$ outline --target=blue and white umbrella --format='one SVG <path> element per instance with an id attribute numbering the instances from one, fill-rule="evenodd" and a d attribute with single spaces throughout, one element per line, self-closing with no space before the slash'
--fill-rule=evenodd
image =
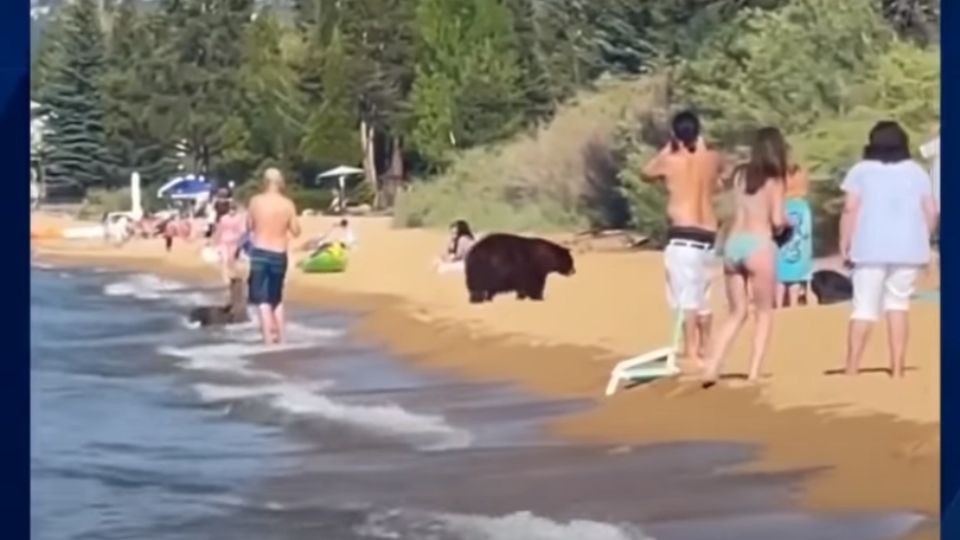
<path id="1" fill-rule="evenodd" d="M 158 189 L 157 196 L 161 198 L 168 197 L 175 199 L 187 199 L 194 200 L 208 198 L 213 185 L 202 175 L 198 175 L 188 174 L 189 175 L 180 176 L 173 178 Z"/>

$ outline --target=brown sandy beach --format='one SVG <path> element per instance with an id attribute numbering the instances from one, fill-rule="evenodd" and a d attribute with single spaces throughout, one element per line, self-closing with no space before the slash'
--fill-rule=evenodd
<path id="1" fill-rule="evenodd" d="M 384 218 L 353 219 L 360 243 L 345 274 L 307 275 L 291 271 L 288 297 L 319 305 L 358 308 L 368 312 L 358 332 L 387 343 L 393 350 L 419 364 L 476 378 L 508 380 L 549 395 L 596 397 L 599 404 L 587 412 L 562 419 L 551 426 L 561 434 L 623 444 L 671 440 L 735 440 L 759 443 L 763 453 L 752 467 L 821 469 L 798 495 L 804 504 L 819 509 L 907 509 L 939 515 L 939 304 L 920 301 L 913 306 L 908 378 L 894 382 L 884 373 L 866 373 L 854 379 L 825 373 L 842 365 L 848 306 L 808 307 L 778 311 L 766 371 L 772 376 L 756 388 L 742 388 L 736 378 L 706 392 L 693 382 L 663 381 L 602 398 L 609 370 L 617 360 L 666 344 L 670 323 L 664 297 L 662 264 L 658 252 L 578 252 L 576 275 L 570 278 L 551 277 L 544 303 L 518 302 L 507 296 L 485 306 L 468 305 L 461 275 L 435 275 L 429 262 L 442 250 L 446 239 L 443 231 L 394 230 Z M 111 265 L 200 278 L 215 278 L 216 270 L 199 260 L 200 244 L 176 245 L 172 254 L 163 253 L 161 240 L 135 241 L 118 249 L 99 242 L 41 241 L 33 244 L 39 258 Z M 886 364 L 884 331 L 877 329 L 867 353 L 867 367 L 883 368 Z M 730 374 L 745 373 L 748 342 L 741 337 L 725 370 Z M 312 217 L 303 221 L 308 234 L 327 229 L 332 220 Z M 719 285 L 713 294 L 718 316 L 723 317 L 723 299 Z M 42 228 L 52 224 L 50 217 L 37 213 L 32 224 Z M 911 538 L 937 538 L 938 530 L 932 528 L 914 534 Z M 935 276 L 926 276 L 925 287 L 937 282 Z"/>

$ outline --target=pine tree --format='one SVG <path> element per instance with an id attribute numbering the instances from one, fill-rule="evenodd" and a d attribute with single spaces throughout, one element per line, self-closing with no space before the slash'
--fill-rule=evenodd
<path id="1" fill-rule="evenodd" d="M 879 0 L 881 9 L 884 16 L 894 27 L 898 32 L 924 43 L 938 40 L 939 34 L 940 8 L 940 0 Z"/>
<path id="2" fill-rule="evenodd" d="M 46 181 L 50 183 L 75 182 L 87 187 L 101 184 L 104 180 L 107 157 L 104 129 L 104 110 L 101 93 L 105 62 L 103 36 L 99 21 L 97 3 L 93 0 L 78 0 L 64 8 L 58 34 L 47 34 L 47 39 L 57 40 L 55 44 L 51 44 L 42 87 L 38 88 L 37 96 L 47 115 L 50 132 L 47 141 L 50 151 L 43 164 Z"/>
<path id="3" fill-rule="evenodd" d="M 523 107 L 525 119 L 529 122 L 535 122 L 549 118 L 561 96 L 555 94 L 552 88 L 553 82 L 547 67 L 547 62 L 539 27 L 540 23 L 534 5 L 534 0 L 509 0 L 508 5 L 511 9 L 514 22 L 514 31 L 517 39 L 518 65 L 520 72 L 520 85 L 523 95 Z"/>
<path id="4" fill-rule="evenodd" d="M 590 82 L 598 74 L 597 63 L 597 55 L 591 39 L 592 31 L 589 25 L 587 7 L 590 0 L 542 0 L 536 4 L 542 44 L 547 72 L 551 74 L 552 92 L 556 99 L 565 99 Z"/>
<path id="5" fill-rule="evenodd" d="M 353 68 L 358 105 L 364 166 L 368 182 L 379 190 L 377 156 L 384 154 L 375 146 L 378 140 L 391 139 L 391 152 L 402 152 L 400 140 L 408 131 L 409 99 L 413 82 L 414 46 L 414 3 L 407 0 L 351 0 L 343 3 L 340 18 L 346 50 Z M 393 177 L 403 177 L 403 154 L 393 159 Z"/>
<path id="6" fill-rule="evenodd" d="M 201 172 L 212 171 L 219 157 L 244 143 L 238 112 L 241 101 L 240 69 L 244 60 L 243 51 L 245 31 L 251 20 L 253 0 L 164 0 L 159 19 L 167 26 L 157 29 L 164 41 L 159 45 L 155 92 L 162 103 L 158 110 L 169 114 L 178 138 L 186 141 L 186 148 L 192 158 L 194 168 Z"/>
<path id="7" fill-rule="evenodd" d="M 321 162 L 354 165 L 358 163 L 362 157 L 357 127 L 356 102 L 352 86 L 351 69 L 340 32 L 335 29 L 330 43 L 325 50 L 323 64 L 323 104 L 309 116 L 301 149 L 306 159 Z"/>
<path id="8" fill-rule="evenodd" d="M 173 154 L 173 140 L 168 133 L 156 133 L 151 130 L 152 90 L 149 80 L 149 62 L 154 53 L 154 39 L 146 24 L 146 19 L 139 13 L 132 0 L 121 0 L 111 15 L 111 30 L 107 47 L 107 69 L 104 77 L 105 129 L 111 158 L 108 176 L 114 184 L 124 184 L 134 170 L 139 172 L 145 183 L 155 183 L 163 181 L 176 170 L 176 160 Z"/>
<path id="9" fill-rule="evenodd" d="M 291 38 L 297 39 L 296 31 L 281 20 L 273 10 L 262 10 L 249 28 L 245 43 L 245 58 L 241 75 L 244 103 L 242 115 L 248 136 L 246 151 L 251 155 L 243 159 L 250 161 L 272 160 L 292 167 L 300 161 L 299 146 L 305 125 L 306 105 L 299 84 L 298 74 L 292 64 L 291 54 L 284 50 L 284 42 Z"/>
<path id="10" fill-rule="evenodd" d="M 514 131 L 522 122 L 523 91 L 521 87 L 516 35 L 511 11 L 503 2 L 479 0 L 422 0 L 417 9 L 418 44 L 417 57 L 417 79 L 413 93 L 413 108 L 417 125 L 413 132 L 418 149 L 433 160 L 442 162 L 447 151 L 453 146 L 465 147 L 492 141 Z"/>
<path id="11" fill-rule="evenodd" d="M 589 46 L 596 63 L 595 69 L 599 72 L 637 74 L 652 70 L 652 60 L 656 54 L 656 45 L 651 39 L 650 30 L 653 21 L 650 13 L 652 3 L 640 3 L 630 0 L 595 0 L 584 6 L 590 30 Z"/>

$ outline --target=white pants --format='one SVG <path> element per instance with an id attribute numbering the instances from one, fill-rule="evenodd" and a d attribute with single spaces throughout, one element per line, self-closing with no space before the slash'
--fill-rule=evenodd
<path id="1" fill-rule="evenodd" d="M 711 313 L 710 300 L 710 270 L 715 257 L 713 249 L 704 244 L 687 240 L 671 240 L 664 251 L 664 260 L 667 280 L 666 285 L 667 301 L 672 310 L 696 311 L 703 316 Z"/>
<path id="2" fill-rule="evenodd" d="M 850 319 L 865 321 L 876 321 L 882 312 L 893 311 L 907 311 L 918 274 L 919 268 L 915 266 L 889 265 L 865 265 L 856 267 L 852 270 L 851 277 L 853 288 L 853 311 Z"/>
<path id="3" fill-rule="evenodd" d="M 438 261 L 435 265 L 435 271 L 439 274 L 444 274 L 456 272 L 463 272 L 466 264 L 462 261 Z"/>

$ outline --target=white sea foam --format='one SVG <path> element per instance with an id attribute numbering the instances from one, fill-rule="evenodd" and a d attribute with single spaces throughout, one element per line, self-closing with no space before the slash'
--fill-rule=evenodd
<path id="1" fill-rule="evenodd" d="M 204 403 L 216 403 L 226 401 L 236 401 L 261 397 L 268 397 L 303 391 L 321 391 L 332 386 L 332 381 L 313 381 L 304 383 L 288 382 L 256 386 L 236 386 L 200 383 L 192 386 Z"/>
<path id="2" fill-rule="evenodd" d="M 616 524 L 590 520 L 557 521 L 524 511 L 498 517 L 490 516 L 455 514 L 433 514 L 422 512 L 411 512 L 397 510 L 372 516 L 360 529 L 360 533 L 366 537 L 382 539 L 419 538 L 426 540 L 438 540 L 452 538 L 465 540 L 654 540 L 632 524 Z"/>
<path id="3" fill-rule="evenodd" d="M 495 517 L 468 515 L 444 515 L 439 517 L 448 530 L 455 531 L 460 539 L 467 540 L 510 540 L 514 539 L 535 540 L 653 540 L 635 526 L 627 524 L 614 524 L 589 520 L 572 520 L 568 522 L 559 522 L 527 512 L 518 512 L 500 517 Z"/>
<path id="4" fill-rule="evenodd" d="M 183 327 L 190 329 L 197 329 L 202 326 L 200 321 L 191 321 L 186 317 L 181 320 Z"/>
<path id="5" fill-rule="evenodd" d="M 202 401 L 210 403 L 252 400 L 263 400 L 272 407 L 289 415 L 301 417 L 317 417 L 341 424 L 353 426 L 372 433 L 406 439 L 424 450 L 442 450 L 467 447 L 473 440 L 469 432 L 451 426 L 440 416 L 415 414 L 393 404 L 383 405 L 349 404 L 336 401 L 318 392 L 333 385 L 331 380 L 307 383 L 287 382 L 257 386 L 235 386 L 200 384 L 193 386 Z"/>
<path id="6" fill-rule="evenodd" d="M 164 293 L 168 293 L 186 288 L 185 283 L 164 279 L 151 274 L 134 274 L 117 281 L 106 284 L 102 292 L 109 296 L 129 296 L 141 299 L 159 299 L 164 297 Z"/>
<path id="7" fill-rule="evenodd" d="M 242 354 L 229 354 L 229 350 L 242 351 L 248 354 L 247 350 L 254 347 L 239 344 L 224 344 L 183 348 L 167 346 L 157 348 L 157 352 L 162 355 L 182 359 L 181 367 L 186 370 L 225 373 L 258 379 L 282 380 L 283 376 L 270 371 L 252 368 L 250 359 L 242 357 Z"/>
<path id="8" fill-rule="evenodd" d="M 319 345 L 324 342 L 341 337 L 345 334 L 345 330 L 325 327 L 316 327 L 290 321 L 286 326 L 286 342 L 281 347 L 293 344 L 299 348 L 305 344 Z M 257 321 L 256 308 L 248 308 L 249 321 L 239 324 L 224 327 L 224 332 L 233 340 L 244 343 L 259 343 L 262 339 Z"/>

